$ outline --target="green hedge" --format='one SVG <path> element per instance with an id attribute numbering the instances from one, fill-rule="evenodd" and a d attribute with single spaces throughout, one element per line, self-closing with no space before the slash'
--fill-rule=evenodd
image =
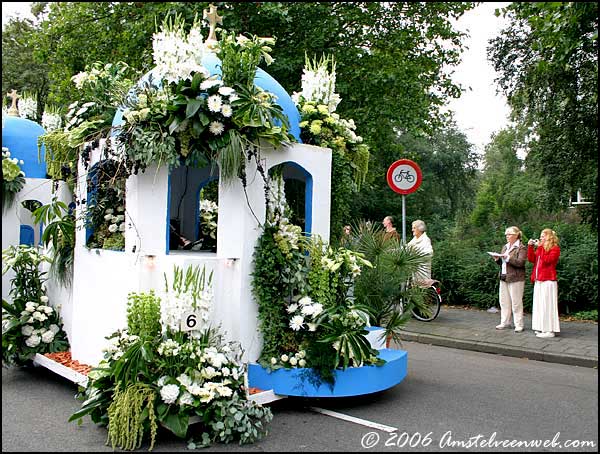
<path id="1" fill-rule="evenodd" d="M 498 265 L 487 255 L 485 251 L 499 251 L 503 244 L 503 228 L 493 232 L 476 231 L 468 235 L 456 233 L 457 228 L 443 240 L 434 242 L 433 277 L 441 281 L 444 303 L 451 305 L 467 305 L 485 309 L 498 305 Z M 598 243 L 597 234 L 588 225 L 577 225 L 561 222 L 553 224 L 522 226 L 525 241 L 534 236 L 538 236 L 541 229 L 548 226 L 556 231 L 560 241 L 561 255 L 557 268 L 559 293 L 559 311 L 563 314 L 598 310 Z M 527 278 L 523 300 L 525 312 L 530 312 L 532 307 L 533 285 L 529 279 L 533 265 L 527 262 L 526 269 Z"/>

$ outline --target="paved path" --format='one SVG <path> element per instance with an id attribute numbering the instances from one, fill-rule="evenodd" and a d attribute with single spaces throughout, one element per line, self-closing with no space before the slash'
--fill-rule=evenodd
<path id="1" fill-rule="evenodd" d="M 525 314 L 525 331 L 516 334 L 513 329 L 499 330 L 494 329 L 500 319 L 499 313 L 490 313 L 483 310 L 458 308 L 450 306 L 442 306 L 439 316 L 433 322 L 422 322 L 413 318 L 406 325 L 401 336 L 403 340 L 461 349 L 519 357 L 542 361 L 594 368 L 598 368 L 598 323 L 560 320 L 561 334 L 554 338 L 537 338 L 531 328 L 531 314 Z"/>

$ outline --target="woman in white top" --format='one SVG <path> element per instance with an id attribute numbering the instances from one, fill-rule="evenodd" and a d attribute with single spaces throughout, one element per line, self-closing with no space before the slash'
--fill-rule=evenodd
<path id="1" fill-rule="evenodd" d="M 407 246 L 412 248 L 421 254 L 427 255 L 429 259 L 414 275 L 415 280 L 422 281 L 431 279 L 431 259 L 433 255 L 433 250 L 431 242 L 426 232 L 426 224 L 421 220 L 415 220 L 412 224 L 413 237 Z"/>

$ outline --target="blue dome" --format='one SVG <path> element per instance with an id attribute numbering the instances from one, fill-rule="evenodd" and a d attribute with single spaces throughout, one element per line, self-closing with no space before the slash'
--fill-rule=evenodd
<path id="1" fill-rule="evenodd" d="M 28 119 L 12 116 L 6 116 L 4 126 L 2 130 L 2 147 L 8 148 L 12 158 L 16 158 L 25 161 L 21 168 L 25 174 L 26 178 L 46 178 L 45 146 L 42 147 L 38 158 L 38 137 L 46 133 L 44 128 L 39 124 Z"/>
<path id="2" fill-rule="evenodd" d="M 300 135 L 300 125 L 301 117 L 295 104 L 288 93 L 285 90 L 275 79 L 262 69 L 258 68 L 256 74 L 254 81 L 256 85 L 264 90 L 272 93 L 278 97 L 276 101 L 282 108 L 284 113 L 288 119 L 290 128 L 289 132 L 295 137 L 298 142 L 301 142 Z M 211 76 L 216 75 L 221 75 L 221 60 L 213 53 L 205 53 L 202 60 L 202 65 L 209 71 Z M 112 123 L 113 127 L 121 125 L 122 123 L 123 110 L 119 109 L 116 113 Z M 140 81 L 147 81 L 150 76 L 157 77 L 153 69 L 142 77 Z"/>

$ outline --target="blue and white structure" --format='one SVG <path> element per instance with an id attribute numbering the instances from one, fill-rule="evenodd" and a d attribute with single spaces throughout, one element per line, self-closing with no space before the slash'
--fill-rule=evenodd
<path id="1" fill-rule="evenodd" d="M 44 205 L 50 203 L 54 196 L 68 205 L 72 202 L 72 195 L 65 182 L 59 182 L 54 193 L 52 180 L 48 178 L 46 173 L 45 150 L 43 146 L 38 151 L 38 138 L 45 133 L 44 128 L 37 123 L 28 119 L 19 117 L 15 106 L 17 94 L 13 92 L 13 109 L 9 110 L 8 115 L 4 118 L 2 130 L 2 147 L 7 148 L 10 153 L 11 157 L 23 162 L 20 166 L 25 174 L 25 183 L 22 189 L 17 193 L 11 206 L 3 210 L 2 217 L 2 249 L 21 244 L 36 246 L 40 244 L 44 226 L 35 224 L 30 210 L 23 206 L 23 202 L 27 203 Z M 9 270 L 2 278 L 2 298 L 9 300 L 10 282 L 14 275 L 13 271 Z M 70 299 L 69 292 L 56 287 L 56 291 L 61 293 L 61 299 Z M 52 292 L 53 282 L 48 282 L 48 291 Z"/>

